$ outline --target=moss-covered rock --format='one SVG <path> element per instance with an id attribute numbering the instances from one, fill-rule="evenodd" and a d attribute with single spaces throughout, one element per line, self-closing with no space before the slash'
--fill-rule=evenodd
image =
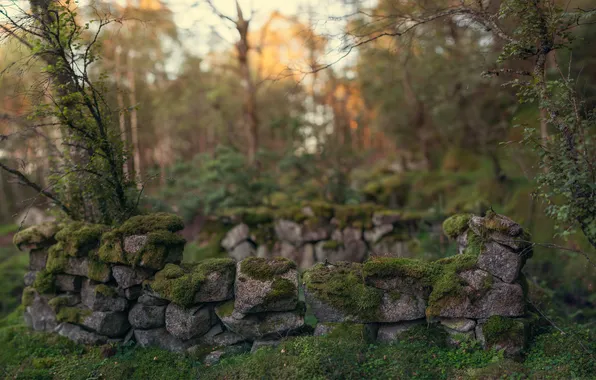
<path id="1" fill-rule="evenodd" d="M 282 275 L 293 269 L 296 269 L 296 263 L 288 259 L 280 257 L 270 259 L 251 257 L 242 261 L 240 267 L 243 274 L 254 279 L 262 281 L 267 281 L 271 280 L 276 276 Z"/>
<path id="2" fill-rule="evenodd" d="M 88 266 L 87 273 L 87 277 L 92 280 L 100 282 L 108 282 L 111 278 L 111 269 L 110 265 L 100 261 L 93 259 L 89 259 L 87 264 Z"/>
<path id="3" fill-rule="evenodd" d="M 198 302 L 213 302 L 222 301 L 230 298 L 233 290 L 233 280 L 235 275 L 236 263 L 231 259 L 226 258 L 222 259 L 210 259 L 194 264 L 184 264 L 180 265 L 170 264 L 166 264 L 163 270 L 156 273 L 154 280 L 147 284 L 162 297 L 182 306 L 190 306 Z"/>
<path id="4" fill-rule="evenodd" d="M 267 259 L 250 257 L 239 263 L 238 262 L 235 285 L 235 310 L 243 314 L 269 311 L 289 311 L 295 309 L 298 301 L 298 274 L 295 263 L 289 260 L 282 258 Z"/>
<path id="5" fill-rule="evenodd" d="M 318 264 L 304 273 L 303 279 L 307 301 L 313 308 L 313 312 L 319 321 L 326 322 L 352 321 L 356 322 L 363 321 L 377 321 L 379 314 L 379 310 L 382 300 L 382 291 L 366 285 L 363 270 L 362 264 L 341 262 L 330 265 Z"/>
<path id="6" fill-rule="evenodd" d="M 57 243 L 51 247 L 48 252 L 48 257 L 46 266 L 46 270 L 51 273 L 57 274 L 58 273 L 63 273 L 66 267 L 67 263 L 67 255 L 65 254 L 61 244 Z"/>
<path id="7" fill-rule="evenodd" d="M 443 231 L 449 238 L 454 239 L 463 233 L 468 229 L 468 223 L 472 215 L 470 214 L 458 214 L 446 219 L 443 223 Z"/>
<path id="8" fill-rule="evenodd" d="M 161 231 L 177 232 L 184 228 L 184 224 L 182 219 L 176 215 L 161 212 L 152 214 L 135 216 L 129 219 L 125 222 L 116 230 L 124 236 L 139 235 L 147 234 L 152 232 Z"/>
<path id="9" fill-rule="evenodd" d="M 56 313 L 56 318 L 58 322 L 64 322 L 76 324 L 82 324 L 86 317 L 91 316 L 91 310 L 77 307 L 63 307 L 59 309 L 57 315 Z"/>
<path id="10" fill-rule="evenodd" d="M 42 294 L 47 294 L 55 292 L 55 275 L 47 270 L 42 270 L 37 273 L 35 280 L 33 284 L 33 288 L 38 292 Z"/>
<path id="11" fill-rule="evenodd" d="M 34 287 L 31 286 L 29 287 L 24 288 L 21 299 L 21 302 L 23 306 L 31 306 L 34 300 L 36 293 L 37 293 Z"/>
<path id="12" fill-rule="evenodd" d="M 484 324 L 479 325 L 477 331 L 477 335 L 481 335 L 487 347 L 499 350 L 503 350 L 507 356 L 512 357 L 519 355 L 526 345 L 527 335 L 528 331 L 526 321 L 515 319 L 495 315 L 490 317 Z"/>
<path id="13" fill-rule="evenodd" d="M 100 249 L 99 247 L 98 256 L 99 260 L 107 263 L 120 264 L 128 264 L 125 254 L 124 255 L 123 243 L 122 239 L 118 231 L 110 231 L 103 234 L 101 238 Z"/>
<path id="14" fill-rule="evenodd" d="M 13 240 L 14 245 L 20 250 L 25 247 L 30 248 L 38 248 L 50 246 L 55 243 L 55 235 L 59 228 L 58 222 L 46 222 L 20 231 L 14 235 Z"/>
<path id="15" fill-rule="evenodd" d="M 314 333 L 315 336 L 327 336 L 333 339 L 343 340 L 351 343 L 356 342 L 375 342 L 377 333 L 378 326 L 371 324 L 365 324 L 345 322 L 328 322 L 317 324 Z"/>
<path id="16" fill-rule="evenodd" d="M 91 224 L 80 222 L 73 222 L 63 225 L 59 232 L 56 233 L 55 237 L 57 241 L 61 243 L 62 248 L 67 255 L 74 257 L 86 256 L 90 252 L 98 249 L 100 245 L 100 241 L 103 234 L 110 229 L 109 227 L 104 225 Z"/>

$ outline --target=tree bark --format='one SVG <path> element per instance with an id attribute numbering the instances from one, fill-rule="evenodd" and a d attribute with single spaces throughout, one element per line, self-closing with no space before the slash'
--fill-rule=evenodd
<path id="1" fill-rule="evenodd" d="M 122 91 L 122 75 L 121 58 L 122 48 L 118 45 L 115 50 L 115 73 L 116 91 L 118 108 L 119 124 L 121 135 L 122 142 L 125 148 L 128 146 L 128 140 L 126 130 L 125 112 L 124 97 Z M 123 169 L 124 178 L 128 178 L 128 162 L 124 162 Z"/>
<path id="2" fill-rule="evenodd" d="M 137 105 L 136 92 L 136 87 L 134 71 L 134 50 L 130 50 L 127 55 L 127 75 L 129 87 L 129 93 L 130 119 L 133 156 L 133 170 L 139 190 L 142 186 L 142 182 L 141 171 L 142 169 L 140 153 L 140 146 L 138 132 L 138 123 L 136 105 Z"/>

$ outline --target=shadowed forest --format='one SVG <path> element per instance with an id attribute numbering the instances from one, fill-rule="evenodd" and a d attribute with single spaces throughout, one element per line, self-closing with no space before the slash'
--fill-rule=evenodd
<path id="1" fill-rule="evenodd" d="M 0 378 L 197 378 L 369 378 L 596 378 L 596 10 L 593 0 L 295 0 L 287 2 L 226 0 L 0 0 L 0 345 L 13 348 L 0 353 Z M 116 226 L 137 215 L 164 212 L 176 214 L 184 220 L 184 263 L 216 258 L 281 255 L 297 262 L 302 269 L 327 260 L 313 253 L 312 262 L 274 243 L 272 222 L 282 218 L 307 224 L 311 216 L 304 210 L 325 211 L 331 224 L 351 223 L 364 231 L 372 228 L 372 215 L 385 215 L 407 224 L 407 230 L 366 242 L 366 257 L 388 255 L 429 261 L 458 254 L 456 242 L 440 230 L 444 220 L 458 213 L 506 215 L 532 235 L 533 255 L 523 268 L 528 306 L 540 321 L 520 361 L 466 342 L 454 348 L 434 345 L 436 337 L 426 333 L 388 346 L 340 341 L 293 339 L 282 349 L 263 349 L 254 354 L 234 356 L 212 366 L 172 353 L 130 345 L 87 348 L 57 337 L 29 331 L 23 326 L 21 299 L 30 257 L 13 246 L 14 234 L 30 226 L 53 220 Z M 224 236 L 240 221 L 259 231 L 242 253 L 225 248 Z M 327 242 L 323 249 L 337 249 Z"/>

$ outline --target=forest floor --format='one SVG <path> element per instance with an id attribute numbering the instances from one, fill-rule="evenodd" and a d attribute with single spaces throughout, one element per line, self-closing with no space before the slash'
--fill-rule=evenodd
<path id="1" fill-rule="evenodd" d="M 533 338 L 523 360 L 518 362 L 503 358 L 501 352 L 485 351 L 476 345 L 464 344 L 458 348 L 451 348 L 439 343 L 437 336 L 419 331 L 397 343 L 378 345 L 367 343 L 357 337 L 299 337 L 286 340 L 278 347 L 260 349 L 256 353 L 231 356 L 212 366 L 203 364 L 202 358 L 181 355 L 154 348 L 144 349 L 134 345 L 90 347 L 76 344 L 55 334 L 32 332 L 23 325 L 22 309 L 21 307 L 0 321 L 0 378 L 13 379 L 249 379 L 500 379 L 596 379 L 596 332 L 578 326 L 568 329 L 565 335 L 551 328 L 546 328 Z"/>

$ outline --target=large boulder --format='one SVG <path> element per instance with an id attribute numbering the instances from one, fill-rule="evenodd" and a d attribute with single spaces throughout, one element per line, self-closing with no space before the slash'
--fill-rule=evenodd
<path id="1" fill-rule="evenodd" d="M 166 306 L 148 306 L 138 302 L 129 312 L 128 317 L 129 322 L 134 329 L 153 329 L 165 326 L 165 320 Z"/>
<path id="2" fill-rule="evenodd" d="M 185 341 L 202 336 L 210 330 L 213 325 L 214 320 L 212 316 L 212 307 L 203 305 L 196 306 L 191 308 L 184 308 L 173 303 L 167 306 L 165 317 L 166 330 L 175 337 L 183 341 Z"/>
<path id="3" fill-rule="evenodd" d="M 237 264 L 235 287 L 235 310 L 243 314 L 270 311 L 288 311 L 296 308 L 298 300 L 298 274 L 295 263 L 289 260 L 281 258 L 267 259 L 252 257 Z"/>
<path id="4" fill-rule="evenodd" d="M 531 243 L 528 236 L 523 230 L 521 226 L 512 220 L 502 215 L 497 214 L 493 212 L 488 212 L 485 217 L 471 216 L 468 223 L 469 228 L 478 236 L 482 237 L 485 240 L 490 240 L 505 246 L 517 252 L 523 253 L 527 255 L 531 255 Z"/>

